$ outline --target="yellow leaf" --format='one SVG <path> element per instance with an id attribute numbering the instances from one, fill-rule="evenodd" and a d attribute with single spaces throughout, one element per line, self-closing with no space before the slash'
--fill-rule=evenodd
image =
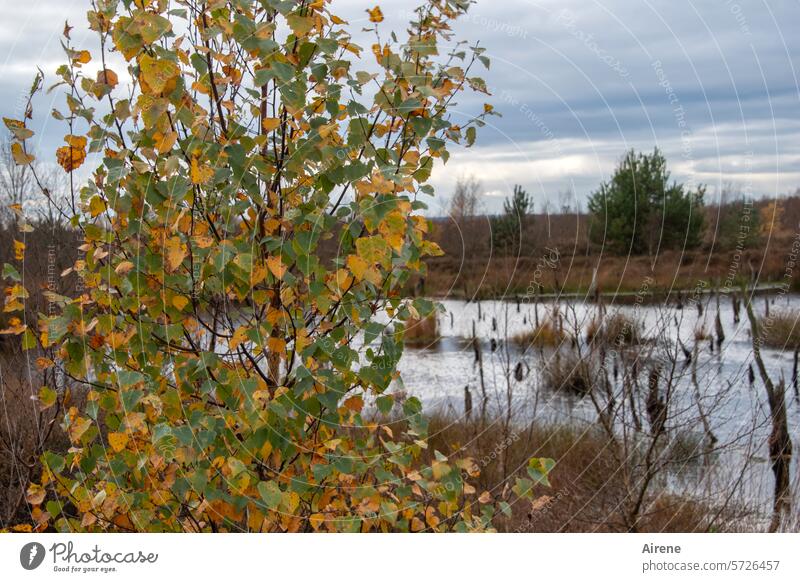
<path id="1" fill-rule="evenodd" d="M 267 258 L 267 264 L 269 269 L 276 278 L 281 279 L 284 275 L 286 271 L 286 266 L 284 265 L 280 256 L 271 256 Z"/>
<path id="2" fill-rule="evenodd" d="M 364 279 L 365 272 L 369 266 L 367 262 L 359 256 L 355 255 L 350 255 L 347 259 L 347 263 L 348 267 L 355 277 L 356 281 L 360 281 Z"/>
<path id="3" fill-rule="evenodd" d="M 269 337 L 267 343 L 268 350 L 272 353 L 284 353 L 286 346 L 286 342 L 281 338 L 273 337 Z"/>
<path id="4" fill-rule="evenodd" d="M 345 408 L 354 412 L 360 412 L 363 408 L 363 398 L 360 396 L 354 396 L 347 399 L 344 403 Z"/>
<path id="5" fill-rule="evenodd" d="M 39 396 L 38 396 L 40 404 L 43 410 L 49 408 L 55 404 L 57 400 L 57 395 L 55 391 L 47 386 L 42 386 L 39 391 Z"/>
<path id="6" fill-rule="evenodd" d="M 383 21 L 384 17 L 382 12 L 379 6 L 377 6 L 372 9 L 367 9 L 369 16 L 369 21 L 375 23 L 379 23 Z"/>
<path id="7" fill-rule="evenodd" d="M 108 435 L 108 440 L 109 444 L 114 451 L 119 452 L 126 448 L 129 438 L 128 433 L 110 432 Z"/>
<path id="8" fill-rule="evenodd" d="M 88 527 L 92 525 L 97 521 L 97 515 L 91 512 L 87 512 L 83 514 L 81 522 L 81 527 Z"/>
<path id="9" fill-rule="evenodd" d="M 250 282 L 251 286 L 255 286 L 266 278 L 268 270 L 262 263 L 254 265 L 250 275 Z"/>
<path id="10" fill-rule="evenodd" d="M 293 288 L 289 286 L 286 286 L 281 289 L 280 295 L 281 301 L 284 306 L 288 306 L 292 304 L 295 298 L 295 294 Z"/>
<path id="11" fill-rule="evenodd" d="M 24 251 L 26 247 L 24 243 L 16 240 L 13 241 L 14 246 L 15 258 L 18 260 L 24 260 Z"/>
<path id="12" fill-rule="evenodd" d="M 89 208 L 92 218 L 96 217 L 104 212 L 106 208 L 105 202 L 98 196 L 94 196 L 90 201 Z"/>
<path id="13" fill-rule="evenodd" d="M 314 513 L 308 518 L 314 530 L 318 530 L 320 526 L 324 523 L 325 519 L 324 515 L 320 513 Z"/>
<path id="14" fill-rule="evenodd" d="M 24 140 L 33 136 L 34 132 L 25 127 L 24 122 L 18 120 L 6 118 L 4 116 L 3 120 L 8 129 L 9 129 L 17 140 Z"/>
<path id="15" fill-rule="evenodd" d="M 12 157 L 17 165 L 28 165 L 33 162 L 35 158 L 24 151 L 22 145 L 16 142 L 11 145 Z"/>
<path id="16" fill-rule="evenodd" d="M 326 139 L 337 127 L 336 123 L 330 123 L 332 124 L 323 125 L 319 128 L 318 132 L 321 138 Z"/>
<path id="17" fill-rule="evenodd" d="M 186 248 L 179 237 L 171 237 L 167 242 L 165 246 L 166 250 L 166 258 L 170 273 L 180 266 L 187 255 Z"/>
<path id="18" fill-rule="evenodd" d="M 299 505 L 300 501 L 299 495 L 295 491 L 291 491 L 284 495 L 284 502 L 289 512 L 291 513 L 295 511 Z"/>
<path id="19" fill-rule="evenodd" d="M 58 148 L 56 152 L 56 157 L 59 164 L 66 172 L 71 172 L 81 166 L 86 158 L 86 153 L 85 149 L 86 143 L 86 138 L 82 136 L 67 135 L 63 138 L 68 145 Z"/>
<path id="20" fill-rule="evenodd" d="M 178 296 L 173 297 L 172 302 L 173 306 L 175 306 L 178 310 L 182 311 L 189 303 L 189 298 L 181 295 L 176 295 Z"/>
<path id="21" fill-rule="evenodd" d="M 344 269 L 339 269 L 335 274 L 332 281 L 333 287 L 337 292 L 343 293 L 349 289 L 353 279 L 348 271 Z"/>
<path id="22" fill-rule="evenodd" d="M 53 361 L 47 358 L 43 357 L 36 358 L 36 363 L 37 367 L 41 370 L 49 369 L 55 365 Z"/>
<path id="23" fill-rule="evenodd" d="M 199 248 L 203 249 L 208 248 L 214 244 L 214 240 L 213 237 L 206 235 L 200 235 L 193 237 L 193 239 Z"/>
<path id="24" fill-rule="evenodd" d="M 173 147 L 176 142 L 178 137 L 177 133 L 173 131 L 170 131 L 163 135 L 161 133 L 156 134 L 155 146 L 157 151 L 162 154 L 168 153 Z"/>
<path id="25" fill-rule="evenodd" d="M 434 460 L 431 466 L 434 479 L 440 479 L 449 473 L 451 469 L 447 463 L 440 461 Z"/>
<path id="26" fill-rule="evenodd" d="M 143 427 L 146 416 L 145 413 L 139 412 L 133 412 L 127 414 L 122 425 L 131 430 L 137 430 Z"/>
<path id="27" fill-rule="evenodd" d="M 72 147 L 81 149 L 86 147 L 87 140 L 85 136 L 65 135 L 64 140 L 68 145 Z"/>
<path id="28" fill-rule="evenodd" d="M 279 118 L 264 118 L 262 121 L 262 126 L 265 131 L 268 132 L 273 130 L 280 126 L 281 122 Z"/>
<path id="29" fill-rule="evenodd" d="M 421 254 L 424 256 L 443 256 L 444 252 L 438 244 L 432 241 L 426 241 L 428 240 L 422 242 L 421 249 Z"/>
<path id="30" fill-rule="evenodd" d="M 232 350 L 236 350 L 241 343 L 245 341 L 247 338 L 246 334 L 249 328 L 246 327 L 242 326 L 237 328 L 229 342 L 229 345 Z"/>
<path id="31" fill-rule="evenodd" d="M 85 64 L 91 61 L 91 55 L 89 51 L 85 50 L 80 50 L 76 55 L 73 60 L 77 63 Z"/>
<path id="32" fill-rule="evenodd" d="M 140 78 L 150 89 L 153 93 L 161 93 L 166 89 L 168 84 L 180 74 L 180 67 L 173 61 L 166 59 L 157 59 L 145 54 L 140 58 Z"/>
<path id="33" fill-rule="evenodd" d="M 213 175 L 213 169 L 204 165 L 201 167 L 197 158 L 193 157 L 191 161 L 191 179 L 194 184 L 204 184 L 210 180 Z"/>
<path id="34" fill-rule="evenodd" d="M 432 506 L 428 506 L 425 512 L 426 521 L 430 527 L 435 528 L 439 525 L 440 521 L 438 517 L 435 515 L 435 511 Z"/>

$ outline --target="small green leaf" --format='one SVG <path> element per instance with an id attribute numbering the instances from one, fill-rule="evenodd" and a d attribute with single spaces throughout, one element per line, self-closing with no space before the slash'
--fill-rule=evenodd
<path id="1" fill-rule="evenodd" d="M 57 393 L 51 388 L 47 386 L 42 386 L 39 391 L 38 398 L 41 405 L 42 409 L 46 409 L 54 405 L 57 399 Z"/>
<path id="2" fill-rule="evenodd" d="M 555 461 L 553 459 L 545 458 L 531 458 L 528 463 L 527 472 L 534 482 L 547 486 L 550 486 L 548 475 L 549 473 L 555 465 Z"/>
<path id="3" fill-rule="evenodd" d="M 476 129 L 473 125 L 467 128 L 466 134 L 467 142 L 467 147 L 471 147 L 475 143 L 477 135 Z"/>
<path id="4" fill-rule="evenodd" d="M 260 482 L 257 487 L 257 488 L 262 499 L 264 501 L 268 508 L 273 509 L 277 508 L 282 499 L 282 493 L 277 483 L 273 481 L 267 482 Z"/>
<path id="5" fill-rule="evenodd" d="M 21 279 L 20 275 L 14 266 L 10 265 L 12 264 L 5 263 L 3 267 L 2 277 L 5 279 L 10 279 L 14 281 L 20 281 Z"/>

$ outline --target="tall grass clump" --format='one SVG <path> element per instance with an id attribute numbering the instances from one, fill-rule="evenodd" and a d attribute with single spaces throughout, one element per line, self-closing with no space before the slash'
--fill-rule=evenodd
<path id="1" fill-rule="evenodd" d="M 542 372 L 542 379 L 544 386 L 553 391 L 564 391 L 581 397 L 586 395 L 592 390 L 597 372 L 588 359 L 580 356 L 572 351 L 566 354 L 558 354 L 547 361 Z"/>
<path id="2" fill-rule="evenodd" d="M 413 317 L 408 319 L 405 324 L 405 329 L 403 337 L 406 345 L 413 347 L 422 347 L 437 343 L 440 339 L 439 324 L 437 314 L 434 312 L 426 316 L 417 318 Z"/>
<path id="3" fill-rule="evenodd" d="M 644 332 L 642 322 L 632 317 L 622 313 L 616 313 L 606 317 L 595 318 L 590 322 L 586 334 L 587 343 L 601 343 L 620 346 L 625 345 L 631 346 L 643 343 L 644 339 Z"/>
<path id="4" fill-rule="evenodd" d="M 800 311 L 786 309 L 776 312 L 763 319 L 761 324 L 763 344 L 770 348 L 795 351 L 800 348 Z"/>
<path id="5" fill-rule="evenodd" d="M 523 349 L 530 347 L 557 347 L 565 343 L 569 338 L 564 326 L 563 318 L 556 310 L 546 316 L 542 321 L 534 325 L 531 329 L 518 333 L 511 338 L 514 343 L 519 347 Z"/>

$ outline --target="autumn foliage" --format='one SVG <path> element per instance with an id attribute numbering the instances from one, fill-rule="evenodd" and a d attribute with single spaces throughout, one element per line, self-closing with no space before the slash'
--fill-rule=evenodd
<path id="1" fill-rule="evenodd" d="M 89 26 L 99 37 L 102 54 L 72 48 L 65 28 L 66 63 L 57 72 L 66 105 L 52 114 L 65 125 L 65 144 L 54 153 L 64 171 L 73 173 L 75 205 L 66 211 L 84 239 L 81 259 L 69 270 L 80 277 L 82 292 L 76 297 L 51 297 L 58 310 L 32 321 L 18 317 L 9 333 L 20 335 L 25 349 L 40 351 L 39 367 L 60 369 L 72 389 L 86 390 L 88 404 L 80 410 L 67 406 L 63 422 L 72 444 L 67 454 L 45 453 L 42 480 L 27 491 L 38 529 L 149 531 L 466 531 L 490 529 L 497 498 L 468 485 L 479 469 L 472 460 L 436 454 L 432 466 L 421 465 L 427 426 L 416 398 L 396 402 L 388 389 L 402 353 L 404 322 L 431 314 L 433 303 L 403 298 L 401 289 L 439 247 L 425 239 L 429 229 L 417 195 L 433 191 L 427 183 L 435 160 L 447 160 L 449 143 L 471 144 L 490 107 L 456 125 L 447 111 L 462 90 L 486 91 L 483 81 L 470 75 L 475 64 L 489 65 L 481 49 L 452 41 L 451 23 L 468 10 L 467 0 L 430 0 L 419 9 L 403 40 L 379 28 L 384 16 L 377 7 L 368 11 L 375 43 L 367 51 L 355 45 L 345 22 L 332 13 L 328 0 L 170 2 L 97 0 L 88 14 Z M 17 164 L 31 163 L 29 109 L 24 120 L 7 120 Z M 534 481 L 545 481 L 549 464 L 535 459 L 514 487 L 515 495 L 528 497 Z M 5 310 L 22 313 L 27 294 L 12 264 L 3 273 L 12 282 Z M 44 386 L 39 397 L 43 408 L 70 398 L 64 386 Z M 319 243 L 337 235 L 338 256 L 331 262 L 319 258 Z M 114 72 L 106 57 L 119 54 L 128 67 Z M 388 426 L 399 418 L 405 419 L 402 434 Z"/>

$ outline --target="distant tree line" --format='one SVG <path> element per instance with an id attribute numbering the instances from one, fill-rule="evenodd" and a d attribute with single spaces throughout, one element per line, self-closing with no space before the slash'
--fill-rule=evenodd
<path id="1" fill-rule="evenodd" d="M 482 215 L 481 184 L 475 177 L 460 177 L 446 209 L 448 218 L 441 235 L 447 253 L 470 257 L 490 251 L 495 256 L 519 256 L 537 252 L 543 241 L 567 241 L 573 244 L 588 244 L 590 253 L 599 250 L 614 254 L 652 256 L 667 250 L 691 250 L 703 246 L 715 251 L 755 248 L 770 228 L 773 234 L 781 228 L 779 221 L 784 218 L 784 209 L 780 204 L 771 210 L 762 202 L 756 202 L 731 184 L 724 185 L 715 204 L 707 206 L 705 185 L 690 187 L 671 178 L 664 155 L 657 147 L 652 153 L 627 152 L 620 161 L 609 180 L 604 182 L 589 196 L 586 215 L 580 212 L 580 205 L 570 202 L 574 196 L 571 192 L 558 193 L 557 215 L 546 211 L 551 205 L 543 204 L 544 216 L 536 215 L 533 197 L 520 185 L 515 185 L 511 194 L 504 201 L 502 214 L 488 216 Z"/>

